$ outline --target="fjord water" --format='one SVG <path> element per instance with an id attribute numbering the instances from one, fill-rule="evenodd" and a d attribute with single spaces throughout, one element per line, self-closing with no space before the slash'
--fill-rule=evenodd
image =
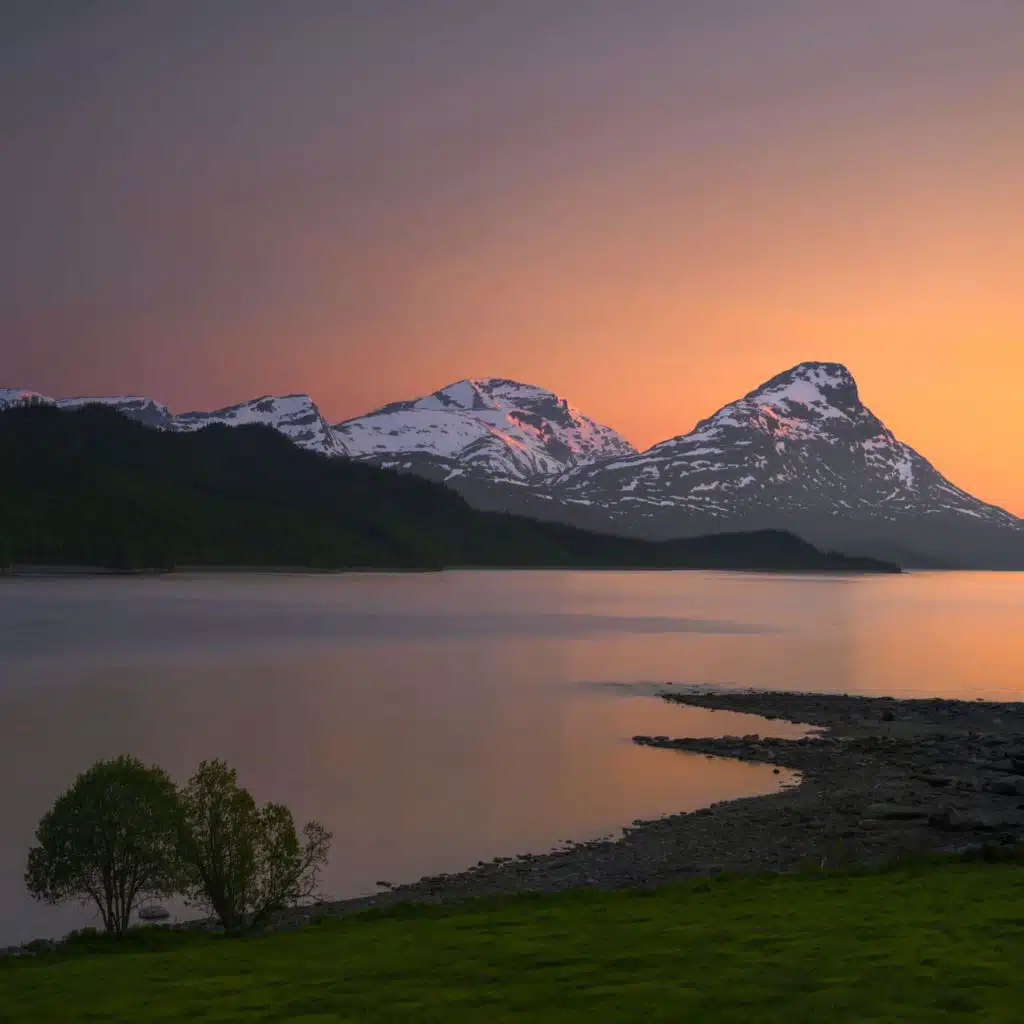
<path id="1" fill-rule="evenodd" d="M 650 696 L 658 684 L 702 684 L 966 698 L 1019 699 L 1024 693 L 1024 574 L 927 573 L 872 577 L 669 572 L 547 572 L 303 576 L 242 574 L 113 579 L 6 579 L 0 588 L 0 945 L 89 923 L 89 912 L 35 906 L 24 893 L 22 871 L 35 824 L 61 790 L 94 760 L 129 751 L 184 780 L 202 758 L 227 758 L 259 800 L 284 801 L 302 821 L 316 816 L 336 833 L 324 890 L 336 898 L 373 891 L 377 880 L 404 881 L 500 855 L 542 851 L 562 841 L 610 834 L 633 820 L 770 790 L 787 778 L 766 768 L 631 745 L 635 733 L 688 735 L 756 732 L 795 735 L 786 724 L 670 706 Z"/>

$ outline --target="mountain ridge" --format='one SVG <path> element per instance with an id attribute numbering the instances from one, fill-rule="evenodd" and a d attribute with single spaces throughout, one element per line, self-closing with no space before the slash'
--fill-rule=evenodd
<path id="1" fill-rule="evenodd" d="M 917 451 L 900 441 L 862 401 L 854 375 L 840 362 L 807 361 L 781 372 L 699 421 L 693 429 L 639 451 L 611 428 L 592 420 L 565 399 L 545 389 L 502 377 L 467 377 L 419 398 L 393 402 L 331 426 L 308 395 L 266 396 L 211 412 L 174 414 L 150 399 L 118 395 L 97 400 L 151 426 L 174 431 L 193 431 L 215 423 L 236 426 L 254 422 L 274 427 L 301 447 L 329 456 L 342 456 L 446 483 L 479 508 L 523 514 L 623 535 L 660 539 L 728 530 L 793 530 L 820 546 L 934 566 L 1024 567 L 1024 520 L 957 487 Z M 91 402 L 85 398 L 54 400 L 33 391 L 0 390 L 0 405 L 49 404 L 73 409 Z"/>
<path id="2" fill-rule="evenodd" d="M 482 567 L 617 568 L 698 568 L 815 571 L 898 572 L 895 565 L 822 552 L 789 532 L 764 531 L 660 542 L 586 532 L 571 526 L 476 510 L 449 487 L 354 460 L 325 457 L 302 447 L 264 423 L 218 424 L 196 431 L 155 430 L 107 406 L 91 404 L 68 408 L 32 403 L 0 412 L 0 571 L 24 566 L 81 567 L 127 571 L 196 566 L 304 567 L 318 569 L 429 569 Z"/>
<path id="3" fill-rule="evenodd" d="M 90 405 L 98 405 L 114 408 L 129 418 L 158 429 L 179 432 L 191 432 L 218 423 L 230 426 L 259 423 L 273 427 L 301 447 L 326 455 L 341 456 L 348 454 L 308 394 L 298 393 L 276 396 L 266 395 L 208 412 L 193 411 L 172 414 L 167 406 L 150 398 L 130 395 L 80 396 L 56 399 L 29 390 L 9 388 L 0 390 L 0 409 L 29 405 L 46 405 L 64 409 L 78 409 Z"/>

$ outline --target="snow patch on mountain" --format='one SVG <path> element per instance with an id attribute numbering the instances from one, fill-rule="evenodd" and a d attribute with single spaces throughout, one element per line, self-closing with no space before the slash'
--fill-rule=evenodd
<path id="1" fill-rule="evenodd" d="M 96 404 L 109 406 L 116 409 L 125 415 L 149 426 L 164 429 L 170 428 L 173 417 L 168 407 L 149 398 L 136 396 L 80 396 L 56 400 L 55 404 L 62 409 L 76 409 Z"/>
<path id="2" fill-rule="evenodd" d="M 178 431 L 195 431 L 214 424 L 237 426 L 249 424 L 260 424 L 273 427 L 301 447 L 331 456 L 347 454 L 345 446 L 332 430 L 311 398 L 304 393 L 284 396 L 265 396 L 210 412 L 189 412 L 174 417 L 171 429 Z"/>
<path id="3" fill-rule="evenodd" d="M 476 378 L 459 381 L 421 398 L 389 404 L 369 414 L 336 425 L 334 433 L 351 455 L 390 463 L 395 455 L 416 455 L 455 461 L 448 475 L 468 473 L 518 481 L 561 473 L 568 468 L 637 451 L 612 429 L 590 419 L 563 398 L 538 387 L 503 378 Z"/>
<path id="4" fill-rule="evenodd" d="M 700 422 L 685 439 L 691 441 L 721 438 L 723 428 L 752 428 L 783 444 L 788 440 L 831 439 L 840 425 L 851 425 L 871 415 L 860 402 L 856 382 L 848 370 L 839 364 L 823 363 L 804 363 L 771 379 L 739 400 L 724 407 L 709 418 Z M 654 447 L 677 444 L 681 438 L 674 438 Z"/>
<path id="5" fill-rule="evenodd" d="M 0 409 L 31 405 L 54 405 L 54 400 L 36 392 L 25 389 L 13 388 L 0 388 Z"/>

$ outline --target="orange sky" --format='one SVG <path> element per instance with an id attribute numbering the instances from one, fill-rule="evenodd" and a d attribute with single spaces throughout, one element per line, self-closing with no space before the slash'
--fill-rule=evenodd
<path id="1" fill-rule="evenodd" d="M 248 0 L 247 5 L 125 5 L 100 1 L 55 21 L 33 5 L 0 14 L 0 56 L 11 75 L 0 106 L 17 158 L 0 164 L 0 205 L 9 240 L 0 257 L 0 384 L 56 393 L 149 393 L 177 409 L 219 406 L 267 392 L 309 391 L 334 420 L 468 376 L 503 375 L 550 387 L 642 446 L 691 429 L 696 420 L 803 358 L 846 362 L 873 411 L 961 487 L 1024 516 L 1024 5 L 1015 0 L 774 0 L 634 0 L 547 0 L 295 1 Z"/>
<path id="2" fill-rule="evenodd" d="M 423 340 L 390 368 L 387 383 L 366 394 L 350 378 L 335 389 L 325 380 L 317 392 L 328 408 L 352 409 L 424 391 L 465 375 L 504 375 L 546 385 L 643 446 L 690 429 L 694 422 L 781 370 L 806 358 L 846 362 L 860 384 L 862 397 L 899 437 L 917 448 L 962 487 L 1024 515 L 1024 192 L 1011 171 L 1024 166 L 1024 133 L 1005 132 L 977 159 L 994 167 L 965 181 L 927 152 L 902 151 L 863 182 L 799 172 L 808 151 L 756 181 L 743 181 L 681 201 L 668 183 L 644 182 L 643 200 L 616 205 L 613 182 L 548 181 L 546 202 L 506 195 L 475 222 L 456 252 L 414 265 L 399 287 L 408 321 L 398 328 L 387 322 L 379 341 L 398 330 Z"/>

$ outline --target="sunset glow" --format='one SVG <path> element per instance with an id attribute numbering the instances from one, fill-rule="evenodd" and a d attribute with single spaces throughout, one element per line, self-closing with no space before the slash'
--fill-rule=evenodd
<path id="1" fill-rule="evenodd" d="M 1011 0 L 872 0 L 850 3 L 557 0 L 471 3 L 452 1 L 182 3 L 69 5 L 58 20 L 30 4 L 0 14 L 0 52 L 6 72 L 0 107 L 9 135 L 0 181 L 7 244 L 0 255 L 0 384 L 56 395 L 145 393 L 179 410 L 222 406 L 258 395 L 309 392 L 332 422 L 472 376 L 501 375 L 550 388 L 641 447 L 690 430 L 696 421 L 802 359 L 841 361 L 853 371 L 867 406 L 962 488 L 1024 516 L 1024 5 Z"/>

